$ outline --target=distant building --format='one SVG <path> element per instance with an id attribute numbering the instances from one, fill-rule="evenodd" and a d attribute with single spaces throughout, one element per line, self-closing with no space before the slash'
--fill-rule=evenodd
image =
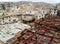
<path id="1" fill-rule="evenodd" d="M 51 14 L 49 15 L 53 15 L 56 16 L 57 14 L 57 9 L 50 9 L 49 13 Z"/>

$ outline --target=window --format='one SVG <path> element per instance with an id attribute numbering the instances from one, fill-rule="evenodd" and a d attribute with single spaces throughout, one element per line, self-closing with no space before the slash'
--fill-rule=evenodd
<path id="1" fill-rule="evenodd" d="M 38 17 L 37 15 L 36 18 Z"/>
<path id="2" fill-rule="evenodd" d="M 39 17 L 40 17 L 40 16 L 39 15 Z"/>
<path id="3" fill-rule="evenodd" d="M 26 16 L 23 17 L 26 18 Z"/>
<path id="4" fill-rule="evenodd" d="M 45 13 L 45 11 L 42 12 Z"/>

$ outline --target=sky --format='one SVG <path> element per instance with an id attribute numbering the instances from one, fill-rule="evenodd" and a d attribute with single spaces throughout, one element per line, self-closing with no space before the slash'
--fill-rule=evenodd
<path id="1" fill-rule="evenodd" d="M 42 2 L 53 3 L 60 3 L 60 0 L 0 0 L 0 2 L 14 2 L 25 1 L 29 1 L 38 2 Z"/>

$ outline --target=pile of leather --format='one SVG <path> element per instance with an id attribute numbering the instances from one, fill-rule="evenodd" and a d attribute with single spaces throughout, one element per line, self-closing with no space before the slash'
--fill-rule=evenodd
<path id="1" fill-rule="evenodd" d="M 17 41 L 16 44 L 60 44 L 60 17 L 52 17 L 50 18 L 43 18 L 39 20 L 34 22 L 35 24 L 34 23 L 34 28 L 27 30 L 26 29 L 23 33 L 22 31 L 22 37 L 21 35 L 18 39 L 18 43 Z"/>

